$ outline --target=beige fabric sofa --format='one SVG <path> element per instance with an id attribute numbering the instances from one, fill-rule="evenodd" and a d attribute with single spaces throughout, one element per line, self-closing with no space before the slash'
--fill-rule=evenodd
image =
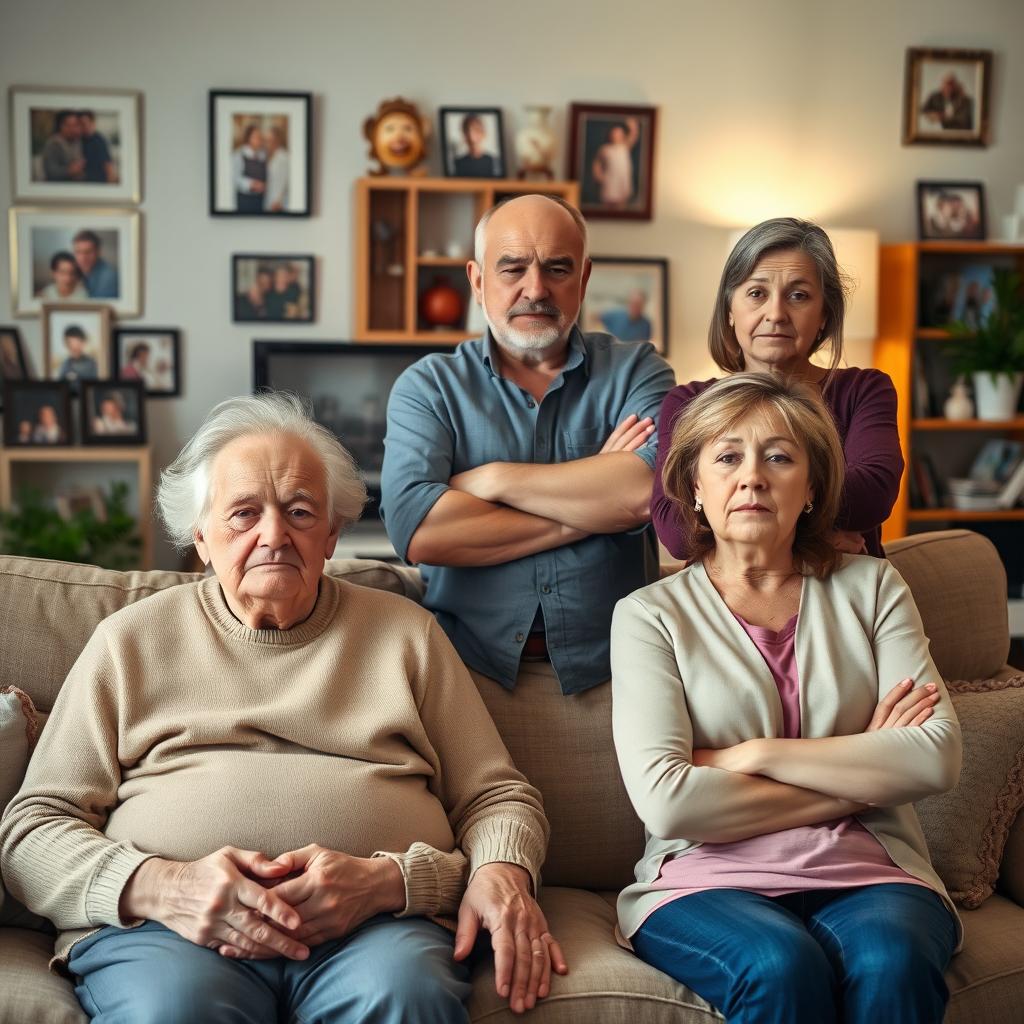
<path id="1" fill-rule="evenodd" d="M 529 1015 L 535 1023 L 596 1022 L 603 1024 L 684 1024 L 722 1019 L 703 1000 L 617 946 L 613 938 L 615 892 L 629 881 L 644 838 L 619 780 L 611 738 L 609 686 L 571 698 L 548 692 L 509 693 L 493 685 L 483 695 L 518 765 L 543 792 L 553 831 L 541 899 L 554 933 L 562 940 L 572 972 L 555 980 L 551 996 Z M 122 573 L 54 562 L 0 556 L 0 684 L 25 688 L 42 711 L 50 709 L 68 670 L 99 620 L 124 605 L 195 576 L 170 572 Z M 1008 678 L 1005 574 L 994 550 L 985 539 L 962 530 L 908 538 L 890 547 L 891 559 L 915 593 L 940 671 L 949 679 Z M 1024 820 L 1016 821 L 1001 865 L 1000 891 L 965 915 L 966 950 L 954 959 L 947 975 L 952 995 L 948 1024 L 998 1024 L 1024 1021 Z M 84 1023 L 70 983 L 46 970 L 53 943 L 50 936 L 22 928 L 0 927 L 0 1024 Z M 378 563 L 334 562 L 327 570 L 356 582 L 418 596 L 416 573 Z M 478 964 L 470 1009 L 472 1021 L 496 1024 L 514 1019 L 494 993 L 490 963 Z"/>

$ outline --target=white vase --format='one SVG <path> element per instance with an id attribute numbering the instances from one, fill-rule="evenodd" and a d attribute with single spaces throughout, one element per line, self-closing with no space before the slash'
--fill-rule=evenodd
<path id="1" fill-rule="evenodd" d="M 994 376 L 987 372 L 973 374 L 973 379 L 977 410 L 977 418 L 985 420 L 1009 420 L 1015 417 L 1024 377 L 1024 373 L 1019 372 L 1011 374 L 999 373 Z"/>
<path id="2" fill-rule="evenodd" d="M 556 145 L 556 139 L 550 124 L 551 106 L 525 106 L 526 122 L 516 135 L 516 153 L 519 177 L 523 178 L 529 175 L 538 175 L 554 179 L 553 162 Z"/>
<path id="3" fill-rule="evenodd" d="M 974 405 L 970 397 L 967 384 L 960 378 L 952 386 L 950 396 L 946 399 L 943 409 L 945 418 L 951 420 L 968 420 L 974 418 Z"/>

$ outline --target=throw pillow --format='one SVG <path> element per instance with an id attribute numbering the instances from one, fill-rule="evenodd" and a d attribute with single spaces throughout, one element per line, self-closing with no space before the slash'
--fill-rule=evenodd
<path id="1" fill-rule="evenodd" d="M 915 805 L 936 872 L 944 882 L 951 898 L 966 909 L 976 909 L 994 890 L 1008 833 L 1024 802 L 1024 674 L 1001 680 L 958 681 L 947 684 L 963 733 L 963 767 L 958 785 L 952 791 L 923 799 Z"/>
<path id="2" fill-rule="evenodd" d="M 3 687 L 0 691 L 0 815 L 21 786 L 31 751 L 38 734 L 38 724 L 34 706 L 29 695 L 15 687 Z M 5 890 L 0 884 L 0 920 L 4 919 Z"/>

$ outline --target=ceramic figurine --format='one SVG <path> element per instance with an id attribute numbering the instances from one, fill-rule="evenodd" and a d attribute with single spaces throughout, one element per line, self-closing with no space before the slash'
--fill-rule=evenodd
<path id="1" fill-rule="evenodd" d="M 427 156 L 427 140 L 430 129 L 430 122 L 421 115 L 417 107 L 400 97 L 380 102 L 376 113 L 364 121 L 363 132 L 370 145 L 370 158 L 377 160 L 379 167 L 368 172 L 372 175 L 385 175 L 391 172 L 403 172 L 414 175 L 423 175 L 427 171 L 422 165 Z"/>
<path id="2" fill-rule="evenodd" d="M 943 407 L 945 418 L 951 420 L 966 420 L 974 418 L 974 407 L 967 384 L 962 379 L 958 379 L 952 386 L 950 395 L 946 400 Z"/>

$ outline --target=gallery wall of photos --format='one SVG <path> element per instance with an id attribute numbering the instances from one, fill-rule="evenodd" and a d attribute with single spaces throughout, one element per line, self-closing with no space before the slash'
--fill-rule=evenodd
<path id="1" fill-rule="evenodd" d="M 32 367 L 16 325 L 0 326 L 0 396 L 4 409 L 5 445 L 99 443 L 106 434 L 131 444 L 145 442 L 145 402 L 182 395 L 183 342 L 178 327 L 145 325 L 142 92 L 16 86 L 9 89 L 13 204 L 9 213 L 13 316 L 41 318 L 41 364 Z M 580 207 L 590 220 L 650 221 L 654 215 L 657 107 L 603 103 L 572 103 L 567 110 L 567 139 L 555 138 L 549 106 L 526 107 L 514 137 L 507 136 L 502 108 L 446 106 L 431 114 L 398 96 L 369 111 L 363 128 L 372 174 L 422 175 L 430 146 L 437 147 L 443 174 L 455 178 L 553 178 L 563 175 L 580 183 Z M 314 97 L 311 93 L 212 89 L 208 94 L 208 213 L 215 218 L 306 218 L 313 211 Z M 990 51 L 911 49 L 906 56 L 902 143 L 908 145 L 986 146 L 990 138 Z M 610 331 L 629 340 L 651 340 L 665 353 L 669 334 L 668 260 L 664 255 L 622 257 L 596 254 L 583 328 Z M 241 251 L 231 254 L 229 320 L 238 324 L 314 324 L 317 320 L 317 260 L 315 252 Z M 915 195 L 921 239 L 986 239 L 985 185 L 976 181 L 920 181 Z"/>

